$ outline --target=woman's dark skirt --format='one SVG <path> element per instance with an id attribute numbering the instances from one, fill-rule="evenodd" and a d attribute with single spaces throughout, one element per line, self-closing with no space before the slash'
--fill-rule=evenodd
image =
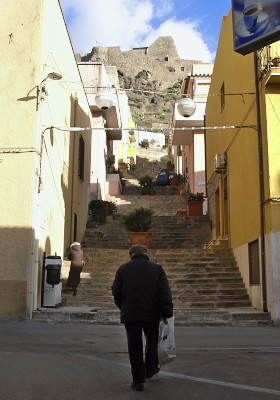
<path id="1" fill-rule="evenodd" d="M 83 267 L 70 267 L 69 275 L 68 278 L 67 283 L 67 287 L 72 287 L 77 288 L 80 282 L 80 275 L 82 271 Z"/>

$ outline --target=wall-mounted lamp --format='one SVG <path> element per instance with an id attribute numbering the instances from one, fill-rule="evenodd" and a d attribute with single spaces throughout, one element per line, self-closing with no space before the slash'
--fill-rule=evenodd
<path id="1" fill-rule="evenodd" d="M 46 81 L 47 79 L 56 80 L 60 80 L 62 79 L 62 75 L 58 73 L 53 71 L 53 72 L 48 73 L 48 75 L 41 81 L 39 86 L 37 88 L 37 108 L 38 110 L 39 102 L 39 97 L 41 101 L 44 100 L 45 100 L 45 98 L 48 94 L 46 87 Z"/>
<path id="2" fill-rule="evenodd" d="M 180 115 L 181 115 L 184 117 L 189 117 L 193 115 L 196 110 L 196 104 L 192 99 L 188 97 L 183 97 L 185 98 L 180 99 L 179 103 L 178 101 L 177 109 Z"/>
<path id="3" fill-rule="evenodd" d="M 114 105 L 115 101 L 114 97 L 110 91 L 111 90 L 105 89 L 99 90 L 95 97 L 95 102 L 98 108 L 103 109 L 101 110 L 106 110 L 110 108 Z"/>
<path id="4" fill-rule="evenodd" d="M 48 73 L 48 74 L 41 82 L 39 86 L 42 87 L 42 85 L 47 79 L 56 80 L 60 80 L 62 79 L 62 75 L 58 73 L 53 71 L 53 72 Z"/>

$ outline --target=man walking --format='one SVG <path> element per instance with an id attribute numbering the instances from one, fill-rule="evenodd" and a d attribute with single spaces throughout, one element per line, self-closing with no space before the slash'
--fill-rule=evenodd
<path id="1" fill-rule="evenodd" d="M 133 380 L 131 388 L 138 391 L 143 391 L 146 378 L 150 378 L 160 371 L 157 351 L 158 347 L 159 323 L 162 318 L 165 322 L 169 318 L 173 316 L 173 306 L 171 293 L 167 277 L 161 265 L 151 262 L 147 254 L 147 247 L 140 245 L 135 245 L 130 248 L 129 253 L 131 260 L 120 266 L 116 273 L 112 288 L 115 303 L 121 311 L 121 321 L 125 326 L 127 337 L 129 355 Z M 146 338 L 145 355 L 145 361 L 143 358 L 143 351 L 142 330 Z"/>

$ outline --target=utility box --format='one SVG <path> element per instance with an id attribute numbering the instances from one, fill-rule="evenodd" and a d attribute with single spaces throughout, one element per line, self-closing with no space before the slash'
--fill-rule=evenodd
<path id="1" fill-rule="evenodd" d="M 62 262 L 61 257 L 57 256 L 44 256 L 43 269 L 43 287 L 42 289 L 43 293 L 43 297 L 42 306 L 47 307 L 54 307 L 61 304 L 61 295 L 62 289 L 61 276 L 61 272 Z"/>

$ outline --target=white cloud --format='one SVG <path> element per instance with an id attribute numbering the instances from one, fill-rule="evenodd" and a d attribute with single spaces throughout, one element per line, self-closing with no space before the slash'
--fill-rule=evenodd
<path id="1" fill-rule="evenodd" d="M 149 45 L 156 40 L 159 36 L 173 36 L 180 57 L 186 59 L 201 60 L 205 62 L 211 62 L 214 56 L 215 55 L 211 53 L 203 39 L 201 33 L 198 31 L 196 22 L 178 21 L 172 20 L 170 19 L 161 24 L 159 28 L 149 33 L 147 37 L 147 45 Z"/>
<path id="2" fill-rule="evenodd" d="M 173 36 L 176 45 L 181 58 L 202 60 L 206 62 L 212 61 L 213 57 L 199 32 L 197 23 L 186 21 L 177 21 L 174 19 L 170 19 L 162 23 L 159 27 L 155 29 L 150 25 L 153 18 L 166 15 L 170 12 L 173 4 L 172 0 L 160 0 L 155 8 L 153 0 L 61 0 L 61 4 L 68 22 L 68 26 L 71 38 L 76 53 L 87 53 L 91 51 L 92 47 L 99 46 L 120 46 L 122 50 L 128 50 L 134 47 L 138 47 L 150 45 L 154 41 L 161 36 Z"/>
<path id="3" fill-rule="evenodd" d="M 174 2 L 170 0 L 159 0 L 155 5 L 155 16 L 158 18 L 163 18 L 164 16 L 169 14 L 172 10 L 174 6 Z"/>

